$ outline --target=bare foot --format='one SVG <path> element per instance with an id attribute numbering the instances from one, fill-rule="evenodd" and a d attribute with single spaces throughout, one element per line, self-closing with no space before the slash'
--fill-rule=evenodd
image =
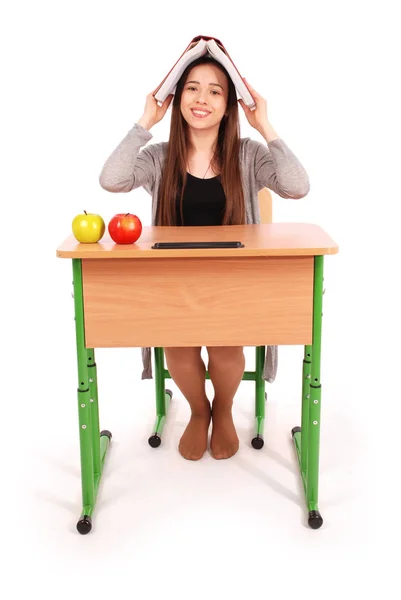
<path id="1" fill-rule="evenodd" d="M 200 460 L 207 449 L 208 439 L 208 433 L 211 417 L 211 411 L 210 402 L 206 408 L 204 414 L 193 414 L 185 431 L 181 438 L 178 449 L 181 455 L 188 460 Z"/>
<path id="2" fill-rule="evenodd" d="M 233 421 L 231 407 L 227 408 L 217 408 L 213 405 L 212 415 L 213 427 L 210 446 L 212 455 L 215 459 L 224 459 L 229 458 L 237 452 L 239 448 L 239 441 Z"/>

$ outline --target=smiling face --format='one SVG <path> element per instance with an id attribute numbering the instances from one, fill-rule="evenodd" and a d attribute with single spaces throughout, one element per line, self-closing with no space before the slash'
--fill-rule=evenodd
<path id="1" fill-rule="evenodd" d="M 190 70 L 182 92 L 180 107 L 183 117 L 190 127 L 200 130 L 207 130 L 219 127 L 220 122 L 224 116 L 227 105 L 228 93 L 228 83 L 227 78 L 221 70 L 213 65 L 202 64 L 197 66 Z"/>

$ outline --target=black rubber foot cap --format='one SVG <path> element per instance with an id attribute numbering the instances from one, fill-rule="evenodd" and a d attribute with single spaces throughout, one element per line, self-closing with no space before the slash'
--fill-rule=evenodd
<path id="1" fill-rule="evenodd" d="M 259 435 L 258 435 L 252 439 L 251 443 L 253 448 L 259 450 L 264 447 L 264 442 L 263 438 Z"/>
<path id="2" fill-rule="evenodd" d="M 319 512 L 320 511 L 311 511 L 309 512 L 308 525 L 313 529 L 318 529 L 322 526 L 323 522 L 323 520 Z"/>
<path id="3" fill-rule="evenodd" d="M 87 534 L 91 531 L 92 527 L 92 522 L 91 517 L 87 515 L 83 515 L 78 522 L 76 527 L 77 527 L 78 532 L 83 535 Z"/>
<path id="4" fill-rule="evenodd" d="M 294 437 L 294 434 L 299 432 L 300 434 L 301 430 L 301 427 L 297 426 L 298 427 L 294 427 L 291 432 L 292 432 L 292 436 Z"/>
<path id="5" fill-rule="evenodd" d="M 112 436 L 112 435 L 110 431 L 106 430 L 102 430 L 100 433 L 100 436 L 107 436 L 111 442 Z"/>
<path id="6" fill-rule="evenodd" d="M 161 443 L 161 439 L 160 436 L 156 435 L 149 436 L 151 437 L 148 440 L 149 445 L 153 448 L 155 448 L 159 447 Z"/>

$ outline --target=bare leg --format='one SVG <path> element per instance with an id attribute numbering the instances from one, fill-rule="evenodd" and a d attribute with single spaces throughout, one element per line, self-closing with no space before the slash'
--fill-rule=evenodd
<path id="1" fill-rule="evenodd" d="M 183 457 L 189 460 L 200 460 L 207 449 L 208 433 L 211 417 L 211 407 L 205 391 L 205 380 L 206 368 L 201 356 L 201 347 L 186 347 L 184 348 L 164 348 L 166 359 L 167 367 L 172 378 L 189 403 L 191 410 L 191 418 L 179 444 L 179 451 Z"/>
<path id="2" fill-rule="evenodd" d="M 239 441 L 233 421 L 232 414 L 233 399 L 241 381 L 245 370 L 245 359 L 242 346 L 240 347 L 208 347 L 209 358 L 208 371 L 215 390 L 215 395 L 212 408 L 212 415 L 213 427 L 211 441 L 211 452 L 214 458 L 219 459 L 229 458 L 237 452 L 239 447 Z"/>

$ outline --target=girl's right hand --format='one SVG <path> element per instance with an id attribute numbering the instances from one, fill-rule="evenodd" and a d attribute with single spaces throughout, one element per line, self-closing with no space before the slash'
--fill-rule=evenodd
<path id="1" fill-rule="evenodd" d="M 161 106 L 158 105 L 156 100 L 153 95 L 153 91 L 146 96 L 146 102 L 143 116 L 140 120 L 149 123 L 149 128 L 154 125 L 158 123 L 164 116 L 174 96 L 173 94 L 170 94 L 165 100 Z"/>

